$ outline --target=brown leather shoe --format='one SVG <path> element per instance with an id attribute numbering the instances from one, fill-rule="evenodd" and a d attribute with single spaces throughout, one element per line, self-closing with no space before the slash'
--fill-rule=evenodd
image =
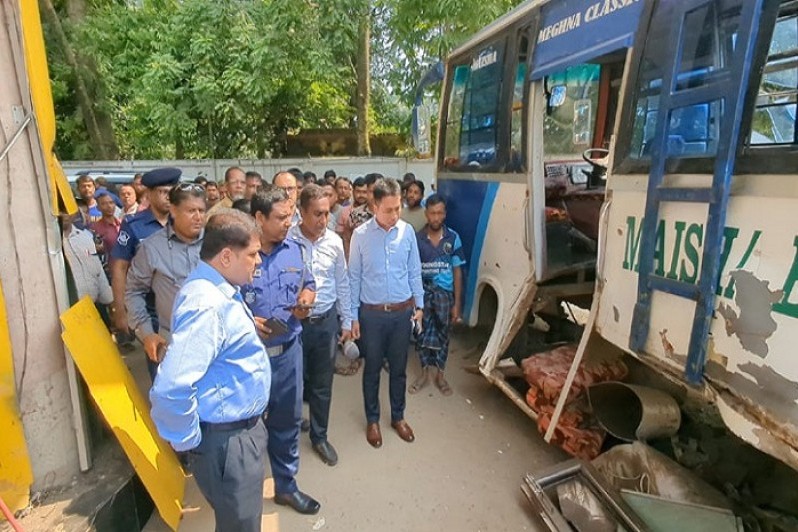
<path id="1" fill-rule="evenodd" d="M 366 437 L 368 442 L 372 447 L 377 448 L 382 447 L 382 440 L 381 431 L 378 423 L 368 423 L 366 431 Z"/>
<path id="2" fill-rule="evenodd" d="M 402 439 L 407 442 L 413 442 L 415 438 L 414 434 L 412 429 L 404 419 L 396 422 L 392 422 L 392 426 L 396 431 L 400 437 Z"/>

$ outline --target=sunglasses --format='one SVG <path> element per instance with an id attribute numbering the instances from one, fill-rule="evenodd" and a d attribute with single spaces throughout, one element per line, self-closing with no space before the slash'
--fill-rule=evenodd
<path id="1" fill-rule="evenodd" d="M 172 188 L 172 191 L 183 192 L 204 192 L 205 188 L 202 185 L 193 183 L 179 183 Z"/>

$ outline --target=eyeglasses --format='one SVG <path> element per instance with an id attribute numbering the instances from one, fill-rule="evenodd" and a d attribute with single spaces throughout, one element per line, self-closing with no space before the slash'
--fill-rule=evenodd
<path id="1" fill-rule="evenodd" d="M 278 187 L 285 191 L 285 192 L 290 193 L 290 192 L 298 190 L 298 187 L 296 186 L 290 186 L 288 187 Z"/>
<path id="2" fill-rule="evenodd" d="M 205 192 L 205 188 L 202 185 L 193 183 L 179 183 L 172 188 L 170 192 L 172 191 L 183 192 Z"/>

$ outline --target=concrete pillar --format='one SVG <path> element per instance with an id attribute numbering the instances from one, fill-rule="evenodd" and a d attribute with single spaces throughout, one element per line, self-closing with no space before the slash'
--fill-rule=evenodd
<path id="1" fill-rule="evenodd" d="M 56 283 L 65 283 L 63 273 L 54 271 L 50 256 L 60 254 L 60 239 L 54 237 L 54 222 L 47 200 L 47 181 L 34 120 L 16 141 L 4 160 L 0 161 L 0 277 L 5 295 L 13 355 L 17 390 L 28 449 L 34 475 L 34 491 L 67 483 L 79 470 L 77 444 L 60 326 Z M 15 13 L 17 2 L 1 2 L 0 7 L 0 154 L 5 149 L 31 110 L 18 31 L 19 18 Z"/>

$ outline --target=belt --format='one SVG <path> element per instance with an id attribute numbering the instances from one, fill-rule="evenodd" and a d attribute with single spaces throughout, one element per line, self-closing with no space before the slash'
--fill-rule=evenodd
<path id="1" fill-rule="evenodd" d="M 313 325 L 321 322 L 325 320 L 330 317 L 333 313 L 335 309 L 334 303 L 333 306 L 325 312 L 321 314 L 314 316 L 310 316 L 302 320 L 303 323 Z"/>
<path id="2" fill-rule="evenodd" d="M 261 414 L 246 419 L 235 421 L 218 423 L 204 422 L 200 422 L 200 429 L 207 431 L 227 431 L 253 428 L 257 422 L 265 414 Z"/>
<path id="3" fill-rule="evenodd" d="M 402 302 L 396 303 L 373 304 L 361 303 L 361 308 L 368 310 L 372 310 L 386 312 L 392 312 L 405 310 L 414 307 L 414 300 L 412 297 L 407 300 Z"/>

